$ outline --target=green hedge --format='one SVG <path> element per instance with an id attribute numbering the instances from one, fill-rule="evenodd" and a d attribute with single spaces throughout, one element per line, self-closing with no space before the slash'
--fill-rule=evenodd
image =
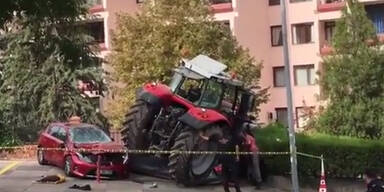
<path id="1" fill-rule="evenodd" d="M 310 134 L 312 135 L 296 134 L 297 150 L 301 152 L 315 155 L 319 155 L 323 154 L 325 159 L 325 167 L 328 177 L 349 178 L 355 178 L 362 174 L 367 167 L 383 167 L 384 163 L 384 142 L 371 140 L 366 140 L 348 137 L 339 137 L 322 134 Z M 261 151 L 289 151 L 287 132 L 287 129 L 280 125 L 274 124 L 265 128 L 257 130 L 255 132 L 256 141 L 259 146 Z M 268 172 L 274 174 L 286 174 L 290 172 L 290 165 L 289 156 L 263 156 L 264 162 L 266 164 Z M 318 176 L 320 172 L 320 160 L 311 158 L 298 156 L 298 170 L 300 175 L 313 176 Z"/>

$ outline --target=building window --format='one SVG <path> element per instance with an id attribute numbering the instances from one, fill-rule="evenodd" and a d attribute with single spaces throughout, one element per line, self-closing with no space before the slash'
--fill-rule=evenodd
<path id="1" fill-rule="evenodd" d="M 290 0 L 291 3 L 302 2 L 313 1 L 311 0 Z"/>
<path id="2" fill-rule="evenodd" d="M 273 73 L 274 83 L 274 87 L 283 87 L 285 86 L 285 82 L 284 67 L 273 67 Z"/>
<path id="3" fill-rule="evenodd" d="M 285 126 L 288 126 L 288 115 L 287 108 L 275 108 L 276 114 L 276 120 L 279 124 L 280 123 Z"/>
<path id="4" fill-rule="evenodd" d="M 324 0 L 320 2 L 323 4 L 334 3 L 338 3 L 343 1 L 341 0 Z"/>
<path id="5" fill-rule="evenodd" d="M 221 20 L 223 21 L 218 21 L 218 23 L 219 23 L 229 30 L 229 32 L 231 28 L 230 27 L 230 21 L 228 20 Z"/>
<path id="6" fill-rule="evenodd" d="M 298 128 L 302 128 L 305 127 L 310 119 L 314 114 L 315 107 L 310 107 L 306 106 L 304 107 L 296 107 L 296 120 L 297 126 Z"/>
<path id="7" fill-rule="evenodd" d="M 269 5 L 272 6 L 276 5 L 280 5 L 280 0 L 269 0 Z"/>
<path id="8" fill-rule="evenodd" d="M 295 83 L 295 85 L 302 86 L 310 85 L 314 85 L 315 83 L 315 74 L 314 65 L 302 65 L 300 66 L 294 66 L 294 71 L 295 79 L 294 77 Z"/>
<path id="9" fill-rule="evenodd" d="M 98 43 L 103 43 L 105 42 L 104 25 L 104 21 L 97 21 L 95 22 L 91 22 L 86 24 L 86 30 L 88 34 L 89 35 L 93 37 L 95 42 Z"/>
<path id="10" fill-rule="evenodd" d="M 312 41 L 313 27 L 313 23 L 303 23 L 301 24 L 294 24 L 292 28 L 293 38 L 293 43 L 296 44 L 300 44 L 311 43 Z"/>
<path id="11" fill-rule="evenodd" d="M 272 46 L 281 46 L 283 44 L 282 37 L 282 26 L 271 26 L 271 40 Z"/>
<path id="12" fill-rule="evenodd" d="M 374 25 L 377 33 L 384 33 L 384 4 L 376 4 L 374 5 L 368 5 L 365 7 L 366 9 L 367 14 L 369 18 L 370 18 Z"/>
<path id="13" fill-rule="evenodd" d="M 230 3 L 233 1 L 231 0 L 209 0 L 209 2 L 211 2 L 213 4 L 219 4 L 226 3 Z"/>
<path id="14" fill-rule="evenodd" d="M 334 21 L 330 21 L 332 22 L 325 22 L 324 25 L 325 35 L 325 39 L 328 43 L 332 42 L 333 35 L 335 31 L 335 27 L 336 25 Z"/>
<path id="15" fill-rule="evenodd" d="M 89 7 L 92 7 L 98 5 L 102 5 L 102 0 L 87 0 L 86 2 Z"/>

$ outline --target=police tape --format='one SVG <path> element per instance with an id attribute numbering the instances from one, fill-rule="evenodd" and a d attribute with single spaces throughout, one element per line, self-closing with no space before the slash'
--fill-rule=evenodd
<path id="1" fill-rule="evenodd" d="M 99 149 L 95 148 L 91 149 L 87 148 L 75 148 L 71 149 L 67 148 L 45 148 L 34 146 L 13 146 L 9 147 L 0 147 L 0 152 L 10 150 L 10 151 L 19 150 L 26 151 L 30 150 L 53 151 L 73 152 L 90 153 L 117 153 L 140 154 L 164 154 L 162 155 L 171 154 L 178 154 L 201 155 L 237 155 L 235 156 L 244 155 L 251 155 L 255 154 L 268 156 L 279 155 L 290 155 L 290 152 L 269 152 L 253 151 L 255 152 L 249 151 L 191 151 L 169 150 L 150 150 L 128 149 Z M 322 159 L 323 157 L 305 153 L 300 152 L 296 152 L 296 154 L 301 156 L 319 159 Z"/>
<path id="2" fill-rule="evenodd" d="M 324 159 L 323 155 L 319 156 L 309 154 L 300 152 L 297 152 L 297 156 L 298 155 L 305 157 L 317 159 L 324 160 Z"/>

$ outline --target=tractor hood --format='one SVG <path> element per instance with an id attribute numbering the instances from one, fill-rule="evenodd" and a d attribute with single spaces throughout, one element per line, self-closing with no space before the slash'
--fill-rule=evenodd
<path id="1" fill-rule="evenodd" d="M 214 76 L 221 75 L 219 74 L 223 72 L 226 70 L 227 66 L 207 56 L 203 55 L 198 55 L 198 56 L 192 59 L 193 60 L 188 60 L 184 62 L 184 66 L 189 69 L 203 76 L 208 79 Z"/>

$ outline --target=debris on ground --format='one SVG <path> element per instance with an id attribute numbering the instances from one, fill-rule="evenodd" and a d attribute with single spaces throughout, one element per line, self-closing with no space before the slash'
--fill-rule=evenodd
<path id="1" fill-rule="evenodd" d="M 148 187 L 151 188 L 157 188 L 158 187 L 156 182 L 154 182 Z"/>
<path id="2" fill-rule="evenodd" d="M 64 176 L 60 174 L 55 174 L 57 175 L 52 175 L 42 176 L 42 178 L 38 180 L 37 181 L 37 182 L 44 183 L 52 183 L 57 184 L 64 183 L 66 180 L 65 176 Z"/>
<path id="3" fill-rule="evenodd" d="M 146 188 L 157 188 L 158 186 L 156 182 L 151 182 L 153 183 L 143 183 L 143 187 Z"/>
<path id="4" fill-rule="evenodd" d="M 68 188 L 72 189 L 76 189 L 86 191 L 91 191 L 91 186 L 88 184 L 81 186 L 80 186 L 76 184 L 75 184 L 72 186 Z"/>
<path id="5" fill-rule="evenodd" d="M 142 191 L 145 192 L 152 192 L 156 189 L 154 188 L 158 188 L 158 184 L 155 182 L 151 182 L 153 183 L 143 183 L 143 186 Z"/>

